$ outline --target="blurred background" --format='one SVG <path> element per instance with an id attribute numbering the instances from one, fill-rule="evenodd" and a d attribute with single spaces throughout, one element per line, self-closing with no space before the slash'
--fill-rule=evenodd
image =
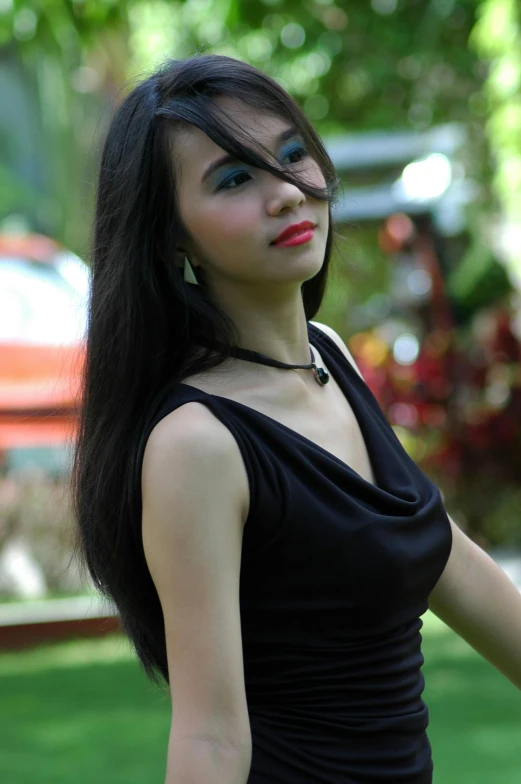
<path id="1" fill-rule="evenodd" d="M 68 781 L 72 771 L 80 784 L 100 775 L 124 783 L 163 781 L 170 712 L 168 696 L 146 682 L 119 629 L 114 609 L 101 605 L 71 559 L 71 523 L 66 486 L 77 414 L 75 403 L 82 358 L 89 276 L 89 246 L 97 160 L 111 113 L 128 90 L 166 57 L 180 58 L 211 51 L 246 60 L 276 78 L 298 101 L 323 138 L 342 181 L 334 211 L 336 239 L 328 293 L 317 319 L 330 325 L 345 339 L 404 447 L 441 488 L 449 514 L 521 585 L 521 7 L 517 0 L 153 0 L 0 0 L 0 339 L 0 749 L 0 777 L 9 784 Z M 425 698 L 430 707 L 436 781 L 517 784 L 521 778 L 521 702 L 513 687 L 430 613 L 424 616 Z"/>

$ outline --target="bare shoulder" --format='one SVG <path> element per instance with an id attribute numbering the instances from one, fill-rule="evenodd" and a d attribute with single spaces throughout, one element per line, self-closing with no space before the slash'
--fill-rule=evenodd
<path id="1" fill-rule="evenodd" d="M 191 401 L 180 406 L 161 419 L 156 425 L 151 432 L 146 445 L 144 462 L 149 462 L 156 457 L 175 457 L 191 459 L 196 458 L 208 459 L 213 462 L 216 456 L 224 458 L 234 452 L 237 447 L 235 440 L 227 427 L 202 403 Z"/>
<path id="2" fill-rule="evenodd" d="M 204 404 L 193 401 L 184 404 L 165 416 L 152 430 L 146 444 L 142 466 L 142 491 L 165 494 L 177 483 L 182 483 L 196 476 L 200 492 L 209 493 L 226 478 L 226 487 L 229 495 L 238 495 L 245 517 L 249 503 L 248 480 L 238 444 L 230 431 Z"/>
<path id="3" fill-rule="evenodd" d="M 330 326 L 314 321 L 308 322 L 320 329 L 334 341 L 350 362 L 360 377 L 364 380 L 363 376 L 354 359 L 351 353 L 340 336 Z"/>

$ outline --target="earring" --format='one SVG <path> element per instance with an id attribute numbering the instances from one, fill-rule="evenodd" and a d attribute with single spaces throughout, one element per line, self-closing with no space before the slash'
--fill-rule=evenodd
<path id="1" fill-rule="evenodd" d="M 187 256 L 184 256 L 184 281 L 192 284 L 199 285 L 194 273 L 193 269 L 191 265 Z"/>

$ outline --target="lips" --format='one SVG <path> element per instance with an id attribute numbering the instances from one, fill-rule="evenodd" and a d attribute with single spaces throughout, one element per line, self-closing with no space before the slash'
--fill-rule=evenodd
<path id="1" fill-rule="evenodd" d="M 282 231 L 270 244 L 276 244 L 285 240 L 289 238 L 297 235 L 307 230 L 315 228 L 316 224 L 310 221 L 303 221 L 302 223 L 296 224 L 291 225 Z"/>

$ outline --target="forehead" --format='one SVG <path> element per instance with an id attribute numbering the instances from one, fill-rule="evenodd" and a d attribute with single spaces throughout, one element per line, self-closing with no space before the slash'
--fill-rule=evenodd
<path id="1" fill-rule="evenodd" d="M 230 121 L 231 131 L 236 128 L 244 143 L 248 146 L 262 150 L 262 146 L 272 149 L 274 138 L 293 123 L 265 110 L 252 107 L 238 99 L 227 96 L 219 96 L 214 99 L 214 103 L 225 112 Z M 208 164 L 223 155 L 223 149 L 214 142 L 200 129 L 192 125 L 185 125 L 176 132 L 174 141 L 177 172 L 181 182 L 190 170 L 190 179 L 202 173 Z"/>

